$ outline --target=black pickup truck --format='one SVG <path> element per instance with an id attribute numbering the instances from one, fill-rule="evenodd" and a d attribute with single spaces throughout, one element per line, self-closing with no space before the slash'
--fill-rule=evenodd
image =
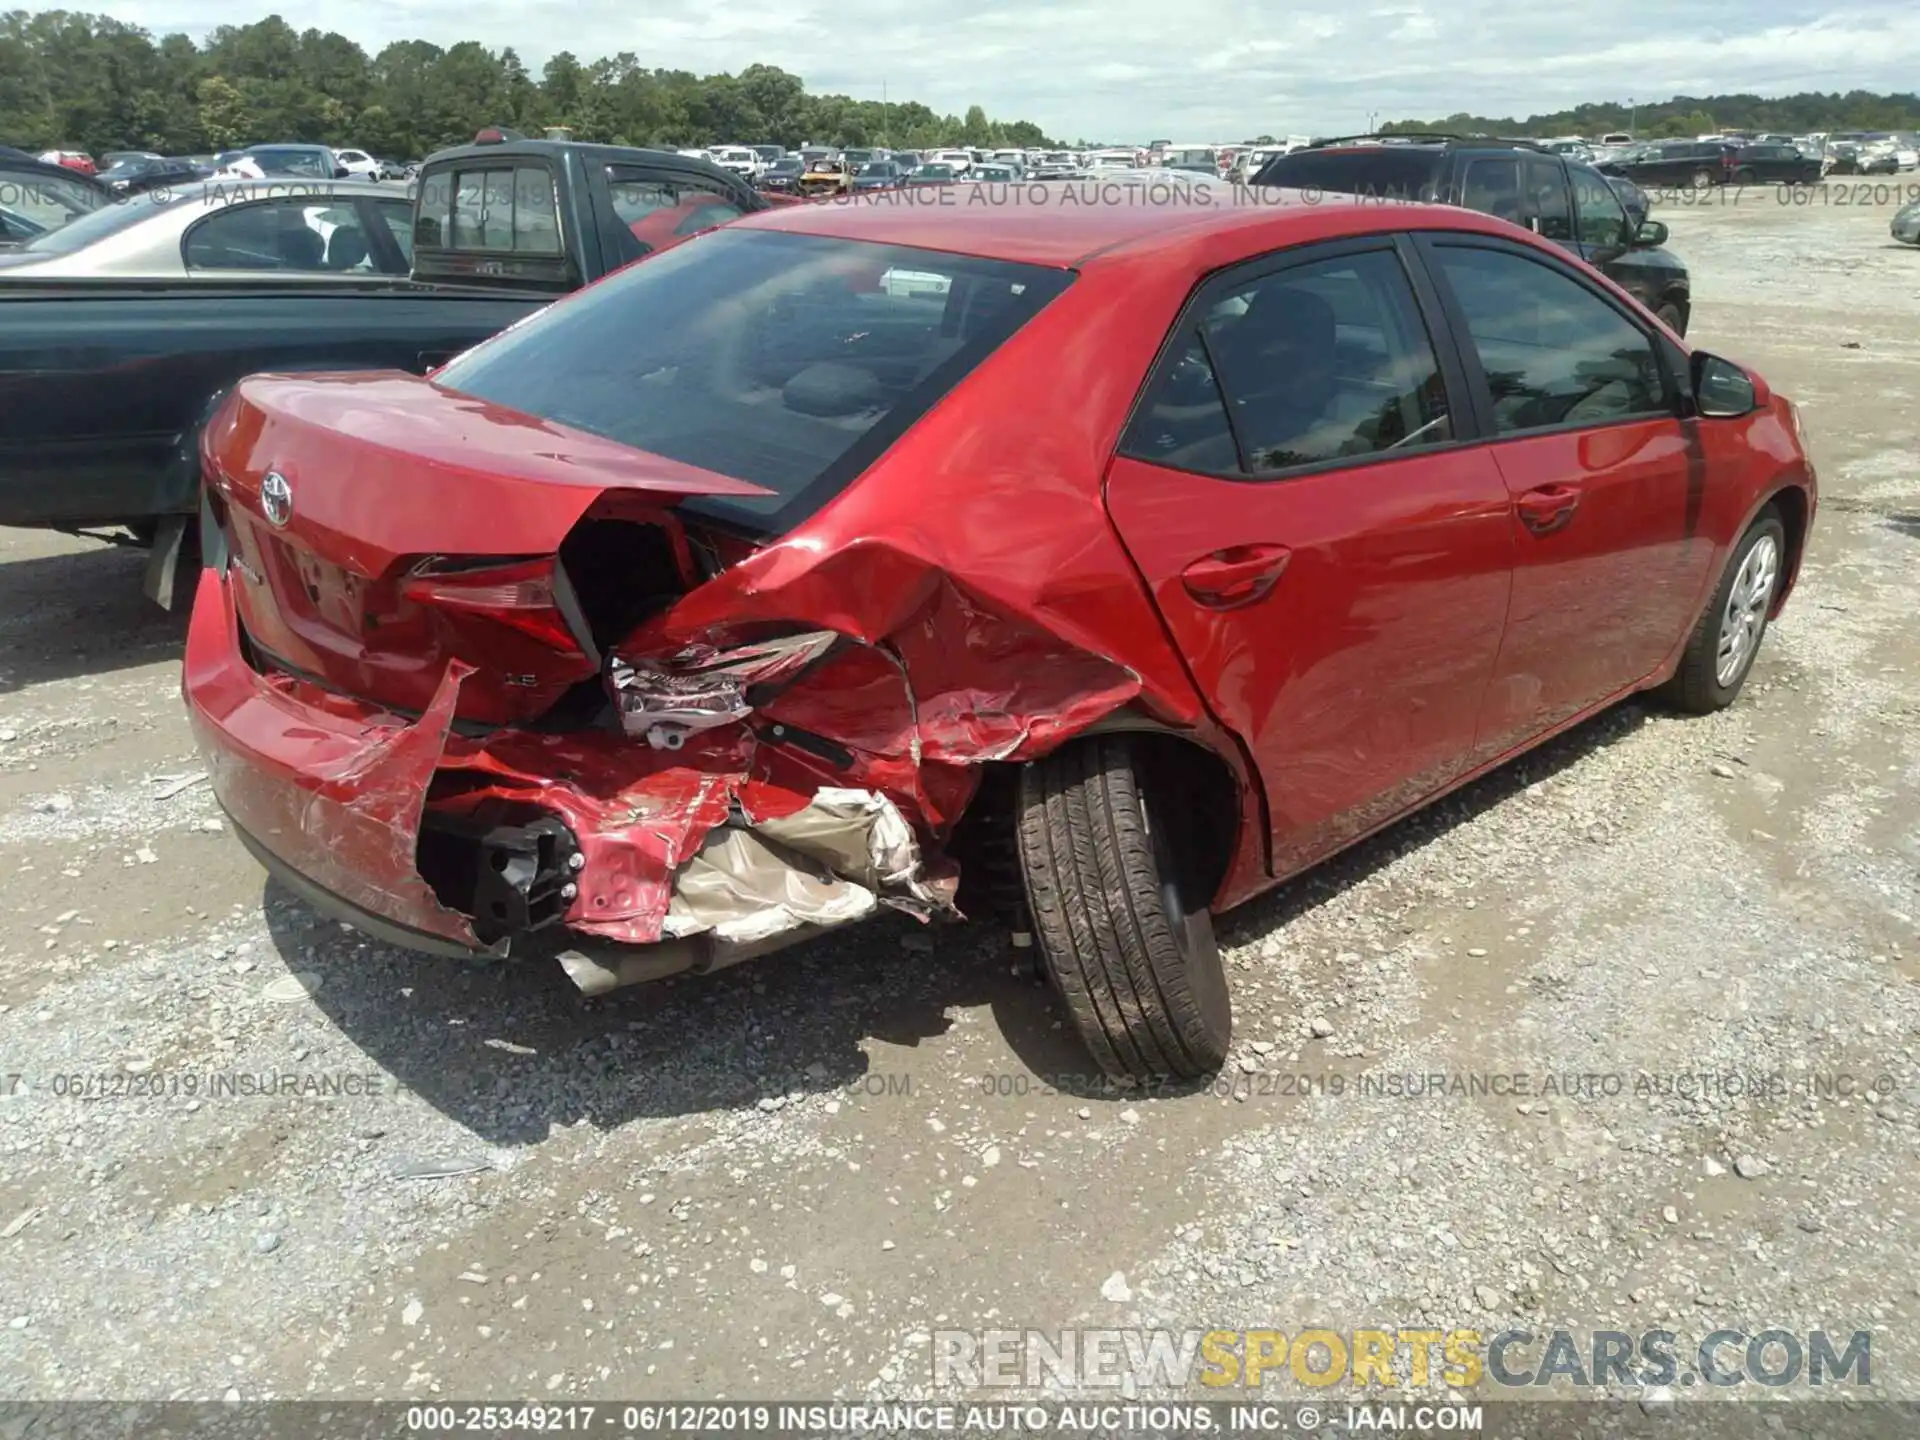
<path id="1" fill-rule="evenodd" d="M 424 374 L 545 304 L 634 260 L 773 202 L 718 165 L 665 152 L 567 142 L 515 140 L 457 147 L 429 157 L 416 182 L 409 275 L 303 275 L 297 267 L 196 272 L 191 260 L 171 278 L 115 275 L 37 279 L 0 272 L 0 525 L 48 528 L 152 547 L 147 593 L 167 605 L 178 558 L 193 545 L 198 507 L 200 429 L 238 378 L 263 370 L 402 369 Z M 281 202 L 312 208 L 312 185 Z"/>
<path id="2" fill-rule="evenodd" d="M 1632 212 L 1609 180 L 1593 168 L 1531 142 L 1479 136 L 1415 134 L 1329 139 L 1273 159 L 1254 177 L 1253 184 L 1390 199 L 1437 201 L 1489 213 L 1521 225 L 1571 251 L 1623 287 L 1676 332 L 1684 335 L 1690 312 L 1690 278 L 1684 263 L 1664 248 L 1668 227 Z"/>

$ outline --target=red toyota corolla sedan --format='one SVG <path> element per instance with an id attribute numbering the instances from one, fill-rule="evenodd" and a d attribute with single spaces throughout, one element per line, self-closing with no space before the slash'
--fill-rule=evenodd
<path id="1" fill-rule="evenodd" d="M 185 661 L 184 692 L 221 801 L 253 853 L 293 891 L 371 934 L 422 950 L 557 959 L 585 992 L 733 962 L 891 907 L 925 918 L 998 911 L 1031 936 L 1092 1055 L 1114 1075 L 1197 1077 L 1220 1065 L 1230 1042 L 1230 998 L 1210 918 L 1638 689 L 1696 713 L 1732 702 L 1795 579 L 1817 498 L 1795 407 L 1741 367 L 1687 347 L 1596 272 L 1503 221 L 1451 208 L 1320 202 L 1263 191 L 1257 206 L 1170 198 L 1164 204 L 978 204 L 930 189 L 928 203 L 785 207 L 697 236 L 521 323 L 433 375 L 254 376 L 207 430 L 206 557 Z"/>

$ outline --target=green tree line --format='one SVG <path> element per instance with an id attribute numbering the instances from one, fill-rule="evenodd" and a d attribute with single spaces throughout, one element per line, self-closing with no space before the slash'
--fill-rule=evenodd
<path id="1" fill-rule="evenodd" d="M 1663 102 L 1642 104 L 1592 103 L 1549 114 L 1499 118 L 1458 113 L 1434 121 L 1402 120 L 1382 127 L 1394 133 L 1442 132 L 1540 137 L 1567 135 L 1595 136 L 1628 130 L 1638 138 L 1678 138 L 1729 131 L 1794 134 L 1854 130 L 1877 131 L 1920 130 L 1920 95 L 1905 93 L 1883 95 L 1857 90 L 1845 94 L 1809 92 L 1775 99 L 1740 93 L 1705 97 L 1678 96 Z"/>
<path id="2" fill-rule="evenodd" d="M 219 27 L 200 46 L 181 33 L 161 37 L 107 16 L 61 11 L 12 11 L 0 18 L 0 142 L 31 151 L 59 148 L 204 153 L 255 143 L 299 141 L 365 148 L 374 154 L 404 160 L 471 139 L 482 126 L 503 125 L 537 135 L 545 126 L 567 126 L 582 140 L 640 145 L 695 146 L 720 142 L 931 147 L 950 144 L 1040 146 L 1052 143 L 1031 121 L 992 121 L 977 104 L 962 116 L 940 115 L 917 101 L 891 103 L 808 93 L 800 77 L 768 64 L 712 75 L 644 66 L 632 52 L 589 61 L 562 51 L 533 75 L 511 47 L 496 52 L 470 40 L 444 48 L 422 41 L 396 41 L 372 55 L 339 33 L 295 29 L 277 14 L 248 25 Z"/>

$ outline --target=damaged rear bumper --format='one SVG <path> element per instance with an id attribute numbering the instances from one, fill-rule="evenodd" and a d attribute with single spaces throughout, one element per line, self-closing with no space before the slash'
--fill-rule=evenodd
<path id="1" fill-rule="evenodd" d="M 318 884 L 275 853 L 229 813 L 229 819 L 242 844 L 275 881 L 320 914 L 349 925 L 375 939 L 394 946 L 451 958 L 474 959 L 493 958 L 504 951 L 505 946 L 489 949 L 462 943 L 395 921 L 357 905 Z"/>
<path id="2" fill-rule="evenodd" d="M 425 712 L 410 720 L 250 664 L 226 579 L 205 571 L 192 617 L 182 678 L 190 719 L 219 800 L 246 845 L 278 880 L 318 910 L 385 941 L 430 953 L 467 956 L 553 954 L 585 993 L 743 961 L 890 907 L 925 917 L 954 911 L 952 866 L 923 856 L 917 831 L 893 799 L 856 783 L 826 784 L 743 726 L 664 751 L 613 731 L 562 735 L 506 730 L 475 739 L 453 724 L 465 665 L 451 664 Z"/>
<path id="3" fill-rule="evenodd" d="M 804 923 L 753 940 L 733 939 L 711 932 L 644 945 L 622 945 L 580 937 L 552 954 L 582 992 L 591 995 L 683 974 L 706 974 L 804 941 L 832 927 L 826 924 Z M 509 947 L 506 941 L 492 947 L 462 944 L 371 912 L 320 886 L 273 852 L 236 820 L 232 826 L 246 849 L 277 882 L 317 912 L 388 944 L 431 955 L 470 960 L 500 958 Z"/>

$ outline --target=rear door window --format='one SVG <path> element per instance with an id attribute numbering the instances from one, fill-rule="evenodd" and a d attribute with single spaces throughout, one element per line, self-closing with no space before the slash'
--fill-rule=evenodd
<path id="1" fill-rule="evenodd" d="M 1466 207 L 1520 224 L 1525 216 L 1520 186 L 1520 164 L 1517 157 L 1476 157 L 1468 160 L 1462 183 L 1462 204 Z"/>
<path id="2" fill-rule="evenodd" d="M 1444 443 L 1453 437 L 1444 381 L 1406 273 L 1392 249 L 1377 249 L 1296 265 L 1242 282 L 1225 279 L 1204 298 L 1202 312 L 1184 318 L 1169 361 L 1155 380 L 1122 446 L 1133 457 L 1173 468 L 1259 475 Z"/>
<path id="3" fill-rule="evenodd" d="M 332 226 L 325 217 L 335 214 L 354 216 L 351 207 L 321 207 L 297 196 L 253 203 L 228 205 L 194 224 L 181 241 L 185 267 L 194 271 L 288 271 L 318 273 L 326 271 Z M 344 244 L 338 255 L 348 253 Z"/>
<path id="4" fill-rule="evenodd" d="M 1575 239 L 1565 173 L 1561 162 L 1543 157 L 1528 157 L 1523 164 L 1523 174 L 1527 189 L 1525 214 L 1537 224 L 1537 231 L 1543 238 L 1568 244 Z"/>
<path id="5" fill-rule="evenodd" d="M 376 273 L 378 268 L 358 207 L 351 203 L 329 206 L 308 206 L 302 212 L 305 223 L 321 237 L 324 246 L 321 267 L 329 272 L 367 274 Z"/>

